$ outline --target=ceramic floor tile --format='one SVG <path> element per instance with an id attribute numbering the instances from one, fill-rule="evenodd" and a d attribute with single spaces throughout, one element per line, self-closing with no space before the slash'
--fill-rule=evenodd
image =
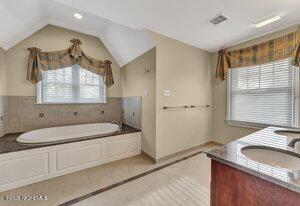
<path id="1" fill-rule="evenodd" d="M 25 205 L 24 203 L 24 206 L 41 206 L 39 205 L 48 206 L 57 206 L 59 203 L 59 191 L 57 191 L 57 192 L 45 194 L 47 196 L 47 200 L 39 200 L 31 201 L 27 201 Z"/>
<path id="2" fill-rule="evenodd" d="M 76 204 L 78 206 L 127 205 L 173 205 L 201 205 L 209 205 L 210 163 L 210 159 L 204 154 L 197 155 L 171 165 L 163 169 L 154 172 L 133 181 L 124 184 L 108 191 L 87 199 Z M 213 145 L 208 145 L 195 151 L 190 152 L 157 164 L 153 164 L 149 159 L 141 155 L 124 159 L 70 174 L 40 182 L 12 190 L 0 193 L 0 206 L 24 206 L 37 205 L 42 206 L 57 205 L 100 189 L 150 170 L 195 153 L 202 151 L 207 151 L 217 146 Z M 22 201 L 4 201 L 4 195 L 48 195 L 49 201 L 26 202 Z"/>
<path id="3" fill-rule="evenodd" d="M 31 195 L 31 189 L 33 189 L 29 186 L 24 186 L 26 187 L 22 187 L 7 191 L 0 193 L 0 205 L 3 206 L 24 206 L 24 201 L 14 200 L 5 200 L 5 197 L 10 196 L 30 195 Z"/>
<path id="4" fill-rule="evenodd" d="M 96 205 L 94 203 L 94 199 L 92 198 L 87 199 L 85 200 L 72 205 L 73 206 L 101 206 L 103 205 L 98 205 L 100 204 Z M 105 206 L 104 204 L 103 206 Z"/>
<path id="5" fill-rule="evenodd" d="M 125 184 L 113 189 L 90 198 L 94 200 L 94 205 L 112 205 L 117 206 L 122 205 L 135 206 L 139 205 L 148 206 L 177 206 L 190 205 L 209 206 L 210 202 L 209 203 L 210 190 L 209 186 L 210 180 L 210 160 L 203 154 L 199 154 L 199 155 L 175 164 L 150 174 L 133 181 Z"/>
<path id="6" fill-rule="evenodd" d="M 59 191 L 61 186 L 61 177 L 56 177 L 58 178 L 54 178 L 47 180 L 35 183 L 35 184 L 30 185 L 31 190 L 31 194 L 34 195 L 46 195 L 50 193 L 54 193 Z"/>

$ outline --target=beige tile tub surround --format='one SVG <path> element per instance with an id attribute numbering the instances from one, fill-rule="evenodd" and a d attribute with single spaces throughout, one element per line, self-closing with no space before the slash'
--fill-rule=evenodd
<path id="1" fill-rule="evenodd" d="M 6 134 L 6 121 L 7 117 L 6 112 L 6 96 L 0 96 L 0 137 Z"/>
<path id="2" fill-rule="evenodd" d="M 136 128 L 141 129 L 142 108 L 142 97 L 123 97 L 122 100 L 122 122 L 126 124 Z"/>
<path id="3" fill-rule="evenodd" d="M 7 96 L 7 133 L 23 132 L 41 128 L 59 126 L 79 124 L 102 122 L 110 122 L 114 120 L 119 121 L 121 120 L 121 115 L 122 109 L 121 98 L 115 97 L 108 97 L 107 103 L 103 104 L 44 104 L 36 104 L 36 96 Z"/>

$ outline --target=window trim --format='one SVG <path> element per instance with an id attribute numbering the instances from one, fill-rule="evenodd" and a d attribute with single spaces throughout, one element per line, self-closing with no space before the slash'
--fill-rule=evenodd
<path id="1" fill-rule="evenodd" d="M 108 90 L 106 85 L 104 84 L 103 83 L 104 90 L 103 88 L 104 95 L 103 93 L 104 98 L 104 101 L 102 102 L 43 102 L 42 99 L 42 80 L 36 84 L 36 100 L 35 104 L 38 105 L 75 105 L 92 104 L 107 104 L 107 96 Z"/>
<path id="2" fill-rule="evenodd" d="M 300 127 L 299 122 L 300 124 L 300 113 L 299 115 L 300 109 L 300 98 L 299 100 L 300 92 L 300 87 L 299 89 L 300 83 L 300 79 L 299 68 L 295 67 L 293 76 L 294 76 L 294 80 L 293 78 L 294 83 L 293 88 L 294 86 L 293 93 L 293 101 L 292 126 L 280 125 L 269 124 L 261 123 L 249 122 L 233 120 L 230 119 L 231 109 L 231 80 L 232 82 L 231 76 L 231 72 L 228 72 L 227 76 L 226 87 L 227 91 L 226 96 L 227 100 L 226 101 L 227 105 L 226 106 L 226 116 L 225 120 L 228 126 L 235 126 L 239 127 L 257 129 L 262 129 L 270 126 L 277 127 L 282 127 L 294 129 L 299 129 Z"/>

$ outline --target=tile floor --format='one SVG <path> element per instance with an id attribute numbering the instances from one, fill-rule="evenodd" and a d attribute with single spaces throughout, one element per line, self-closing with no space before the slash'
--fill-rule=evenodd
<path id="1" fill-rule="evenodd" d="M 210 162 L 205 154 L 200 154 L 140 178 L 74 204 L 74 206 L 96 206 L 143 205 L 148 206 L 173 205 L 171 206 L 180 205 L 209 205 Z M 0 206 L 34 206 L 43 206 L 58 205 L 73 199 L 121 181 L 166 164 L 176 160 L 200 151 L 207 151 L 217 146 L 215 145 L 209 145 L 200 148 L 196 151 L 187 153 L 157 164 L 153 164 L 150 160 L 141 155 L 125 159 L 66 175 L 4 192 L 0 193 Z M 48 201 L 5 201 L 3 197 L 7 195 L 48 195 Z"/>

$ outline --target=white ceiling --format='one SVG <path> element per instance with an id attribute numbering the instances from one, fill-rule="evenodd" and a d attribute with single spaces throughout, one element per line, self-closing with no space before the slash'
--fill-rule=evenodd
<path id="1" fill-rule="evenodd" d="M 222 47 L 227 46 L 285 28 L 300 23 L 300 0 L 87 0 L 55 0 L 84 10 L 96 15 L 102 16 L 118 23 L 137 29 L 148 29 L 182 41 L 208 51 L 216 51 Z M 281 20 L 265 27 L 258 29 L 254 27 L 253 23 L 267 18 L 278 13 L 283 17 Z M 207 21 L 221 12 L 230 19 L 216 26 Z"/>
<path id="2" fill-rule="evenodd" d="M 0 0 L 0 22 L 1 26 L 0 39 L 0 47 L 8 49 L 46 25 L 52 24 L 99 37 L 110 51 L 121 67 L 146 51 L 155 46 L 146 30 L 151 30 L 200 48 L 212 52 L 224 47 L 231 45 L 298 24 L 300 20 L 300 0 L 188 0 L 67 0 Z M 265 19 L 275 14 L 279 14 L 283 17 L 279 21 L 258 29 L 252 24 Z M 216 26 L 211 24 L 207 21 L 218 13 L 222 13 L 230 19 Z M 75 11 L 83 13 L 85 18 L 81 21 L 74 19 L 72 15 Z"/>

